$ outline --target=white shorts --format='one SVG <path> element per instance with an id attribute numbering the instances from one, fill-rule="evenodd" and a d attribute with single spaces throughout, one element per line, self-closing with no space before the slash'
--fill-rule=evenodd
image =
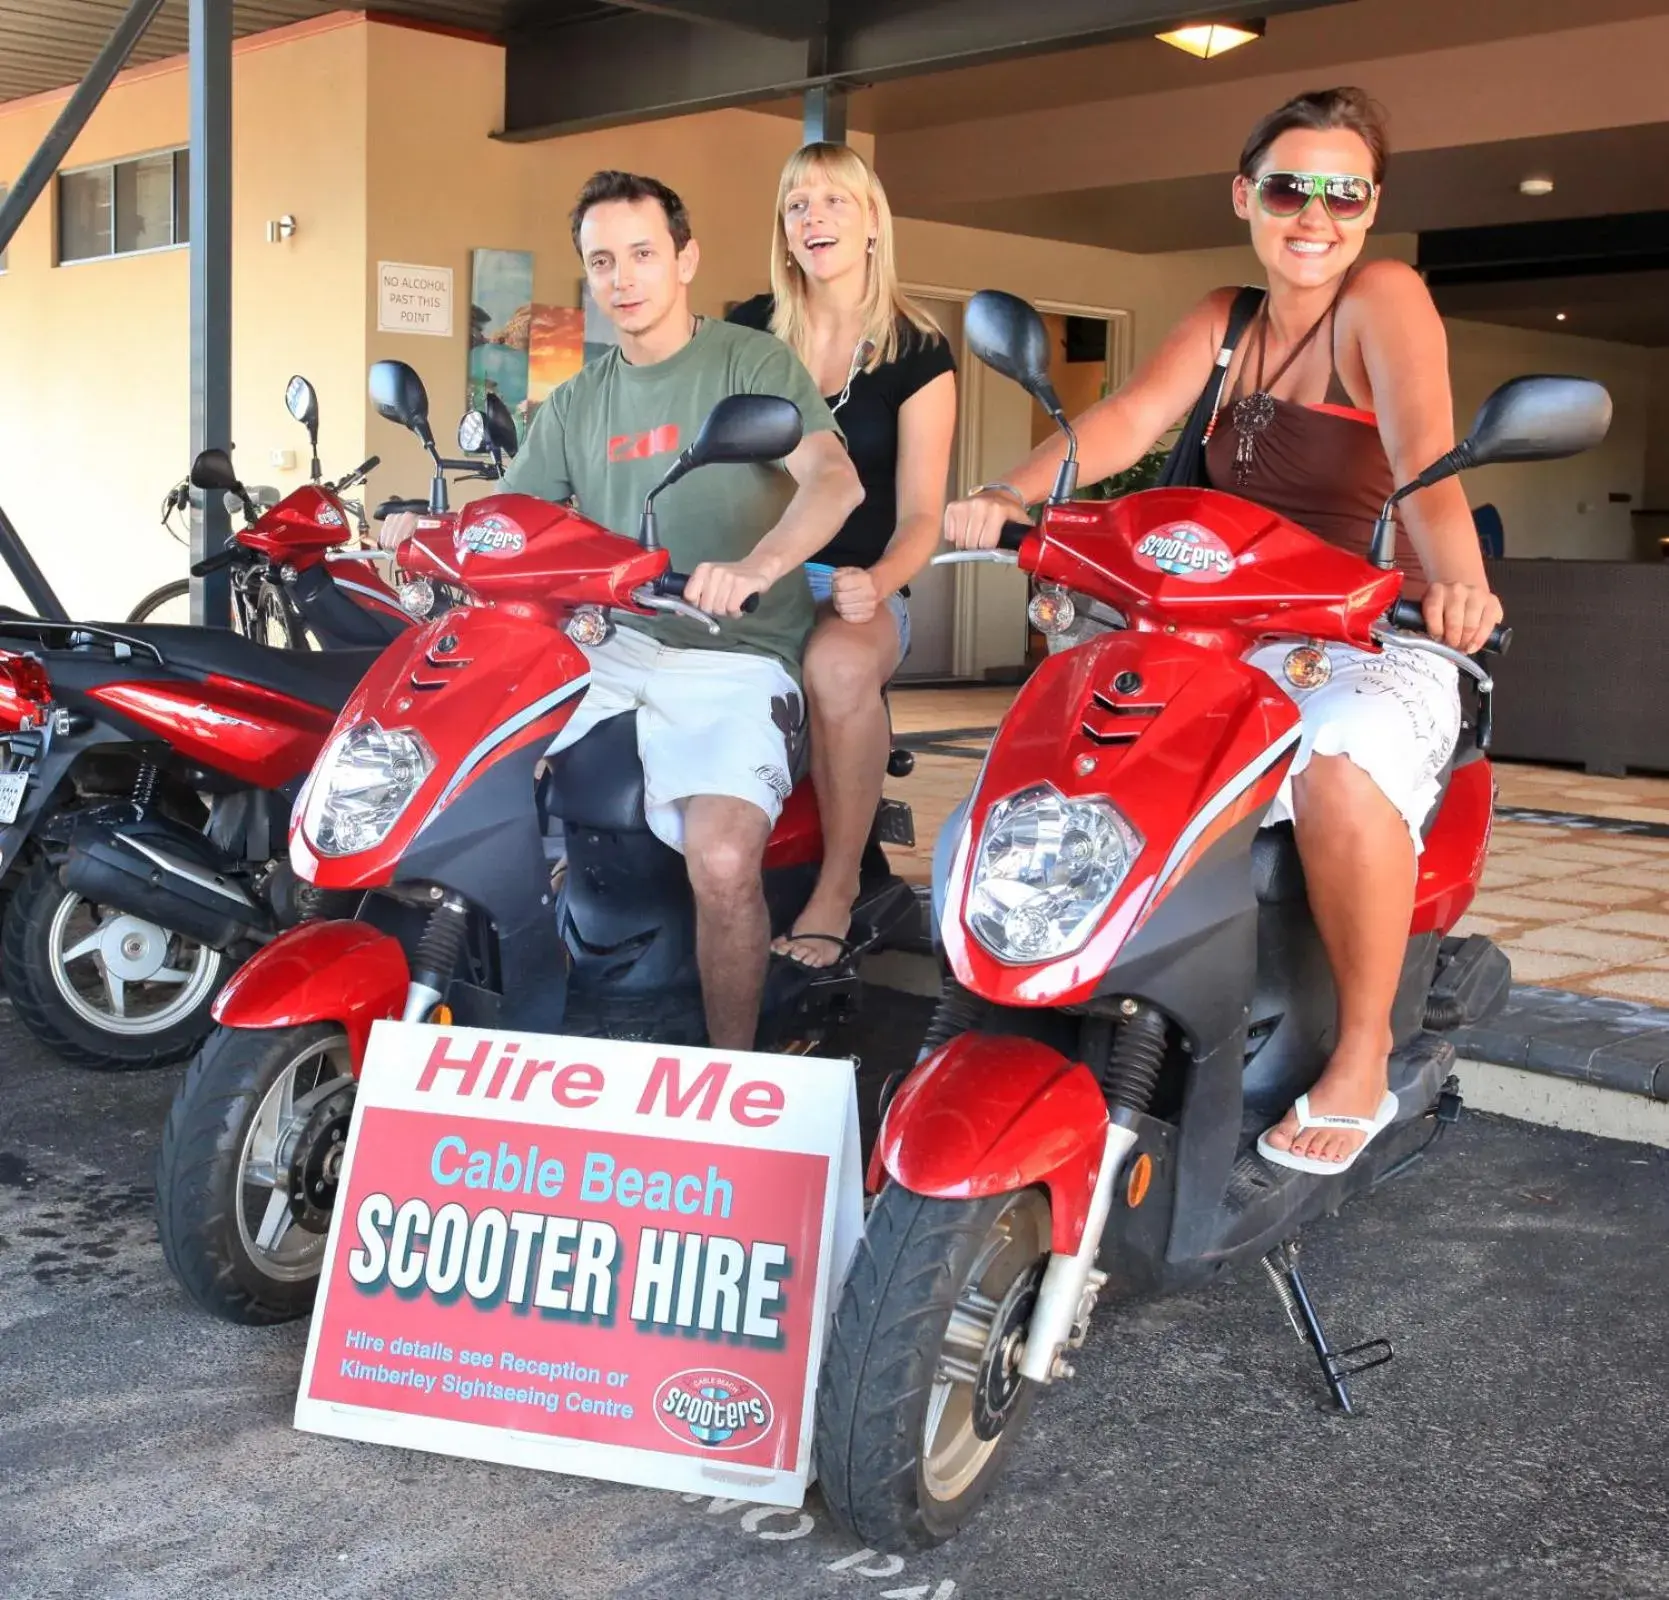
<path id="1" fill-rule="evenodd" d="M 673 648 L 623 626 L 603 645 L 586 649 L 592 675 L 584 700 L 546 754 L 566 748 L 609 717 L 635 710 L 638 748 L 644 771 L 646 817 L 652 831 L 673 849 L 683 849 L 684 802 L 697 795 L 727 796 L 754 803 L 774 825 L 793 784 L 794 754 L 803 736 L 804 712 L 800 690 L 781 662 L 769 656 L 741 651 Z"/>
<path id="2" fill-rule="evenodd" d="M 1429 653 L 1392 647 L 1377 655 L 1339 644 L 1324 647 L 1333 669 L 1328 683 L 1311 690 L 1295 689 L 1286 679 L 1282 666 L 1295 644 L 1283 643 L 1254 650 L 1246 661 L 1268 674 L 1298 704 L 1302 719 L 1301 739 L 1296 756 L 1266 820 L 1266 826 L 1293 819 L 1293 783 L 1314 755 L 1344 755 L 1365 772 L 1394 805 L 1407 824 L 1418 857 L 1423 847 L 1421 831 L 1438 796 L 1438 780 L 1457 743 L 1461 723 L 1457 670 L 1453 664 Z"/>

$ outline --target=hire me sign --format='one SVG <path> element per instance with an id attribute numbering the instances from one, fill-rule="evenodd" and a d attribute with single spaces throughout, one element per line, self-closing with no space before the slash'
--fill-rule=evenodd
<path id="1" fill-rule="evenodd" d="M 812 1411 L 831 1288 L 841 1283 L 862 1226 L 856 1105 L 852 1063 L 379 1022 L 367 1051 L 296 1411 L 296 1426 L 312 1431 L 690 1492 L 723 1488 L 767 1504 L 800 1505 L 809 1475 Z"/>

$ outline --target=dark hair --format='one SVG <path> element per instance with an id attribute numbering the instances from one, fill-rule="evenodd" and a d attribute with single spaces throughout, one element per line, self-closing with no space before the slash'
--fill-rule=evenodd
<path id="1" fill-rule="evenodd" d="M 1241 153 L 1238 171 L 1242 177 L 1255 178 L 1259 166 L 1276 140 L 1286 132 L 1299 129 L 1318 131 L 1347 130 L 1358 135 L 1371 150 L 1374 184 L 1382 183 L 1389 156 L 1385 111 L 1362 88 L 1338 87 L 1301 94 L 1263 117 L 1251 131 Z"/>
<path id="2" fill-rule="evenodd" d="M 580 229 L 586 214 L 596 205 L 617 201 L 636 202 L 653 200 L 662 206 L 676 250 L 681 251 L 691 241 L 692 231 L 689 216 L 683 201 L 670 187 L 654 178 L 617 170 L 602 170 L 593 174 L 583 186 L 570 215 L 571 233 L 576 252 L 580 252 Z"/>

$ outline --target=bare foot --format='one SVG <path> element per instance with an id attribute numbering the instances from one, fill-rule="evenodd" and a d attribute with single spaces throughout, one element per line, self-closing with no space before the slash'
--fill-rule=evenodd
<path id="1" fill-rule="evenodd" d="M 773 952 L 787 956 L 809 968 L 820 969 L 832 966 L 843 958 L 845 937 L 850 930 L 852 898 L 821 898 L 815 893 L 796 921 L 790 934 L 774 941 L 771 947 Z"/>
<path id="2" fill-rule="evenodd" d="M 1307 1096 L 1311 1116 L 1344 1116 L 1374 1118 L 1388 1090 L 1388 1058 L 1390 1045 L 1388 1038 L 1379 1050 L 1339 1047 Z M 1297 1110 L 1294 1106 L 1266 1136 L 1270 1146 L 1315 1160 L 1344 1163 L 1366 1142 L 1366 1135 L 1360 1131 L 1314 1126 L 1299 1133 Z"/>

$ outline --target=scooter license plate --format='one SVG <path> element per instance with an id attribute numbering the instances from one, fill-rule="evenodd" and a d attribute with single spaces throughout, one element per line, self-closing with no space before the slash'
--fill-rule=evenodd
<path id="1" fill-rule="evenodd" d="M 29 772 L 21 771 L 0 774 L 0 825 L 8 825 L 16 821 L 27 789 Z"/>

